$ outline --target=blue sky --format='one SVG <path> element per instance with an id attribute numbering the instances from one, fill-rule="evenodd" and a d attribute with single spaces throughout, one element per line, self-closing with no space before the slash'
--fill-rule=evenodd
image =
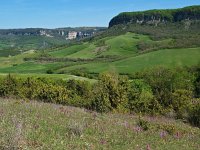
<path id="1" fill-rule="evenodd" d="M 153 9 L 176 8 L 192 5 L 200 5 L 200 0 L 1 0 L 0 5 L 0 28 L 22 28 L 39 27 L 50 28 L 65 27 L 72 26 L 70 27 L 85 26 L 107 26 L 111 18 L 115 16 L 121 12 L 130 11 L 135 11 Z"/>

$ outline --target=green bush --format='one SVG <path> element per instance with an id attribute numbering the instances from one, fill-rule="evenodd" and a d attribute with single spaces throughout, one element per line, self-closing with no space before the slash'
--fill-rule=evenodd
<path id="1" fill-rule="evenodd" d="M 66 88 L 70 90 L 72 93 L 72 95 L 76 95 L 86 98 L 90 97 L 92 88 L 90 83 L 87 81 L 85 81 L 75 80 L 74 79 L 72 80 L 67 81 L 66 86 Z"/>
<path id="2" fill-rule="evenodd" d="M 45 102 L 49 102 L 61 104 L 68 104 L 69 92 L 67 89 L 61 86 L 51 85 L 52 84 L 48 85 L 44 84 L 38 89 L 37 93 L 38 91 L 37 95 L 37 99 L 43 100 Z"/>
<path id="3" fill-rule="evenodd" d="M 53 70 L 50 69 L 45 72 L 48 74 L 53 74 L 54 73 Z"/>
<path id="4" fill-rule="evenodd" d="M 19 89 L 19 97 L 26 99 L 26 98 L 29 99 L 36 99 L 38 95 L 38 91 L 41 87 L 42 82 L 40 82 L 40 81 L 33 78 L 28 77 L 28 78 L 23 81 L 21 82 L 23 82 L 22 85 Z"/>
<path id="5" fill-rule="evenodd" d="M 67 80 L 66 86 L 65 84 L 67 90 L 68 89 L 70 92 L 70 100 L 69 100 L 71 105 L 79 107 L 91 108 L 91 102 L 92 92 L 92 88 L 91 84 L 87 81 L 73 80 L 69 80 L 68 82 Z"/>
<path id="6" fill-rule="evenodd" d="M 0 97 L 8 97 L 13 96 L 25 99 L 33 99 L 45 102 L 69 105 L 91 109 L 102 113 L 111 111 L 116 112 L 131 112 L 151 114 L 167 114 L 171 113 L 176 114 L 177 118 L 186 119 L 192 124 L 199 127 L 200 110 L 199 112 L 199 99 L 195 104 L 192 100 L 196 97 L 193 96 L 198 96 L 197 91 L 198 76 L 199 70 L 195 68 L 192 69 L 184 68 L 169 69 L 161 67 L 157 67 L 149 70 L 138 73 L 132 77 L 131 81 L 125 76 L 121 76 L 114 72 L 107 72 L 99 75 L 99 80 L 94 84 L 84 81 L 71 80 L 67 81 L 48 78 L 17 78 L 9 74 L 7 77 L 0 77 Z"/>
<path id="7" fill-rule="evenodd" d="M 155 96 L 156 99 L 163 108 L 164 109 L 170 107 L 171 103 L 172 91 L 173 71 L 169 69 L 162 67 L 157 67 L 152 69 L 151 69 L 145 72 L 143 72 L 142 77 L 147 84 L 150 85 L 151 88 L 154 96 Z"/>
<path id="8" fill-rule="evenodd" d="M 9 96 L 13 96 L 18 95 L 18 80 L 13 76 L 9 74 L 8 76 L 7 76 L 3 79 L 1 79 L 0 92 L 0 96 L 4 96 L 8 97 Z"/>
<path id="9" fill-rule="evenodd" d="M 194 104 L 193 105 L 190 109 L 189 112 L 188 120 L 191 124 L 200 128 L 200 100 L 196 100 L 198 101 Z"/>
<path id="10" fill-rule="evenodd" d="M 145 120 L 140 117 L 139 118 L 137 124 L 139 126 L 145 131 L 149 130 L 151 127 L 150 123 L 149 122 Z"/>
<path id="11" fill-rule="evenodd" d="M 178 90 L 183 90 L 182 93 L 183 96 L 184 92 L 191 91 L 195 90 L 194 89 L 194 76 L 185 69 L 181 69 L 177 68 L 175 70 L 162 67 L 155 67 L 157 68 L 150 69 L 141 73 L 139 76 L 144 79 L 145 82 L 151 87 L 153 94 L 155 98 L 162 107 L 162 109 L 165 113 L 165 111 L 170 109 L 173 104 L 177 102 L 174 101 L 178 100 L 178 99 L 174 97 L 173 93 L 177 91 Z M 188 94 L 187 92 L 186 96 Z"/>
<path id="12" fill-rule="evenodd" d="M 97 110 L 96 111 L 101 113 L 108 112 L 112 110 L 112 108 L 111 104 L 109 100 L 109 94 L 106 92 L 105 91 L 100 83 L 96 84 L 95 84 L 93 92 L 93 97 L 92 106 L 91 106 L 93 110 Z"/>
<path id="13" fill-rule="evenodd" d="M 159 126 L 158 124 L 158 129 L 161 129 L 167 132 L 168 134 L 173 135 L 179 130 L 172 124 L 160 124 Z"/>
<path id="14" fill-rule="evenodd" d="M 156 99 L 155 99 L 150 86 L 145 83 L 144 81 L 140 80 L 133 80 L 131 84 L 131 87 L 129 93 L 129 108 L 130 110 L 135 112 L 150 113 L 155 113 L 160 111 L 159 104 Z"/>
<path id="15" fill-rule="evenodd" d="M 121 109 L 127 105 L 128 103 L 128 95 L 129 85 L 128 78 L 124 77 L 120 77 L 118 74 L 111 72 L 109 73 L 104 73 L 99 76 L 99 81 L 95 86 L 94 94 L 93 107 L 98 111 L 103 112 L 113 110 Z"/>
<path id="16" fill-rule="evenodd" d="M 199 98 L 200 98 L 200 63 L 199 66 L 194 66 L 196 67 L 192 68 L 194 73 L 196 77 L 194 82 L 195 90 L 195 96 Z"/>
<path id="17" fill-rule="evenodd" d="M 177 114 L 177 117 L 180 118 L 186 117 L 187 116 L 183 116 L 188 114 L 186 114 L 191 104 L 192 100 L 192 92 L 187 90 L 176 90 L 172 95 L 172 105 L 174 109 Z"/>

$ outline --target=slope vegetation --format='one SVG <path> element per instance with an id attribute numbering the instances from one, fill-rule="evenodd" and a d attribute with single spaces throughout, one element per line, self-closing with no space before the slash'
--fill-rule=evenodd
<path id="1" fill-rule="evenodd" d="M 46 73 L 50 69 L 55 73 L 70 73 L 80 71 L 90 73 L 99 73 L 108 70 L 113 69 L 121 73 L 131 73 L 142 70 L 146 68 L 153 67 L 159 65 L 171 67 L 175 67 L 180 66 L 180 67 L 187 66 L 198 65 L 200 58 L 200 47 L 188 48 L 173 48 L 167 49 L 163 46 L 168 45 L 173 39 L 168 39 L 157 41 L 152 40 L 149 36 L 138 34 L 128 32 L 128 33 L 122 35 L 103 38 L 89 42 L 85 42 L 80 44 L 49 51 L 44 51 L 45 54 L 35 53 L 28 53 L 15 56 L 7 58 L 2 56 L 0 59 L 1 64 L 0 67 L 0 72 L 5 73 Z"/>
<path id="2" fill-rule="evenodd" d="M 9 54 L 7 50 L 8 49 L 0 50 L 0 73 L 55 73 L 64 74 L 64 73 L 84 76 L 87 74 L 97 74 L 104 71 L 111 70 L 124 74 L 130 74 L 147 68 L 156 66 L 158 65 L 170 67 L 180 67 L 198 65 L 200 58 L 200 35 L 199 6 L 192 6 L 181 9 L 171 10 L 153 10 L 142 12 L 125 13 L 123 13 L 110 21 L 115 23 L 107 30 L 92 37 L 65 45 L 52 48 L 45 48 L 41 51 L 36 51 L 32 50 L 26 52 L 17 50 L 12 53 L 17 56 L 4 57 Z M 138 23 L 138 17 L 142 14 L 145 23 Z M 153 24 L 147 23 L 153 19 Z M 160 22 L 155 24 L 158 19 Z M 24 46 L 29 46 L 29 44 L 25 44 Z"/>
<path id="3" fill-rule="evenodd" d="M 48 104 L 35 102 L 28 102 L 13 100 L 0 99 L 0 114 L 1 118 L 0 127 L 0 149 L 115 149 L 182 149 L 186 149 L 188 150 L 199 149 L 200 135 L 199 129 L 175 120 L 162 117 L 151 117 L 145 116 L 139 119 L 139 116 L 135 115 L 110 114 L 104 115 L 82 109 L 52 104 Z M 146 122 L 146 129 L 144 123 L 143 126 L 140 122 Z"/>

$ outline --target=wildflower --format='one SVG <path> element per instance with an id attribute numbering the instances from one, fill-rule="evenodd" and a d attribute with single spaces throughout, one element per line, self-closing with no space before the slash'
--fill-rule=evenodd
<path id="1" fill-rule="evenodd" d="M 148 145 L 147 143 L 146 150 L 151 150 L 149 143 Z"/>
<path id="2" fill-rule="evenodd" d="M 101 139 L 100 142 L 100 144 L 105 145 L 107 143 L 105 139 Z"/>
<path id="3" fill-rule="evenodd" d="M 133 129 L 138 133 L 142 131 L 142 128 L 138 126 Z"/>
<path id="4" fill-rule="evenodd" d="M 160 137 L 163 138 L 165 138 L 167 134 L 167 132 L 163 131 L 160 133 Z"/>
<path id="5" fill-rule="evenodd" d="M 176 132 L 175 137 L 176 139 L 180 139 L 181 137 L 181 136 L 180 132 Z"/>

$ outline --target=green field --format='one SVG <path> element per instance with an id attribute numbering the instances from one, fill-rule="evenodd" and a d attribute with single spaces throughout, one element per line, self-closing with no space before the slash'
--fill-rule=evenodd
<path id="1" fill-rule="evenodd" d="M 181 149 L 194 150 L 200 148 L 200 134 L 199 129 L 190 126 L 179 121 L 162 117 L 151 117 L 145 116 L 141 118 L 147 121 L 149 129 L 145 130 L 140 126 L 138 126 L 138 116 L 136 115 L 110 114 L 102 115 L 95 112 L 89 112 L 83 109 L 71 107 L 67 107 L 60 105 L 40 103 L 38 102 L 26 102 L 18 100 L 14 100 L 0 99 L 0 112 L 1 116 L 0 129 L 0 149 L 62 149 L 105 149 L 147 149 L 147 147 L 157 150 L 160 149 Z"/>
<path id="2" fill-rule="evenodd" d="M 35 28 L 17 29 L 0 29 L 0 150 L 200 150 L 200 22 L 200 5 L 176 9 L 158 9 L 143 11 L 121 13 L 110 21 L 109 27 L 67 27 L 52 29 Z M 57 14 L 63 15 L 72 14 L 71 10 L 63 11 L 61 6 L 58 13 L 54 13 L 53 18 Z M 21 2 L 19 7 L 30 4 Z M 99 8 L 95 6 L 98 12 L 100 12 Z"/>
<path id="3" fill-rule="evenodd" d="M 168 39 L 159 41 L 154 41 L 145 35 L 137 34 L 129 32 L 123 35 L 106 37 L 98 40 L 89 42 L 85 42 L 80 44 L 58 49 L 45 52 L 49 58 L 55 58 L 59 60 L 52 61 L 36 61 L 32 60 L 26 61 L 23 59 L 32 57 L 36 58 L 40 58 L 40 53 L 30 52 L 32 53 L 25 53 L 18 55 L 10 57 L 0 57 L 0 73 L 46 73 L 47 70 L 51 69 L 55 73 L 59 73 L 61 72 L 68 73 L 79 70 L 83 70 L 89 73 L 98 73 L 109 70 L 114 70 L 120 73 L 133 73 L 144 69 L 153 67 L 158 65 L 170 67 L 177 67 L 191 66 L 196 65 L 200 63 L 200 48 L 183 48 L 163 49 L 141 53 L 137 46 L 138 46 L 138 43 L 145 41 L 149 43 L 155 43 L 161 44 L 172 39 Z M 58 61 L 63 58 L 68 58 L 73 60 L 66 60 Z M 93 59 L 93 61 L 88 61 L 88 59 Z M 104 58 L 102 60 L 99 58 Z"/>
<path id="4" fill-rule="evenodd" d="M 49 54 L 54 57 L 65 57 L 69 55 L 73 54 L 82 50 L 85 48 L 87 48 L 87 44 L 83 45 L 76 45 L 62 49 L 60 49 L 56 51 L 50 52 Z"/>

